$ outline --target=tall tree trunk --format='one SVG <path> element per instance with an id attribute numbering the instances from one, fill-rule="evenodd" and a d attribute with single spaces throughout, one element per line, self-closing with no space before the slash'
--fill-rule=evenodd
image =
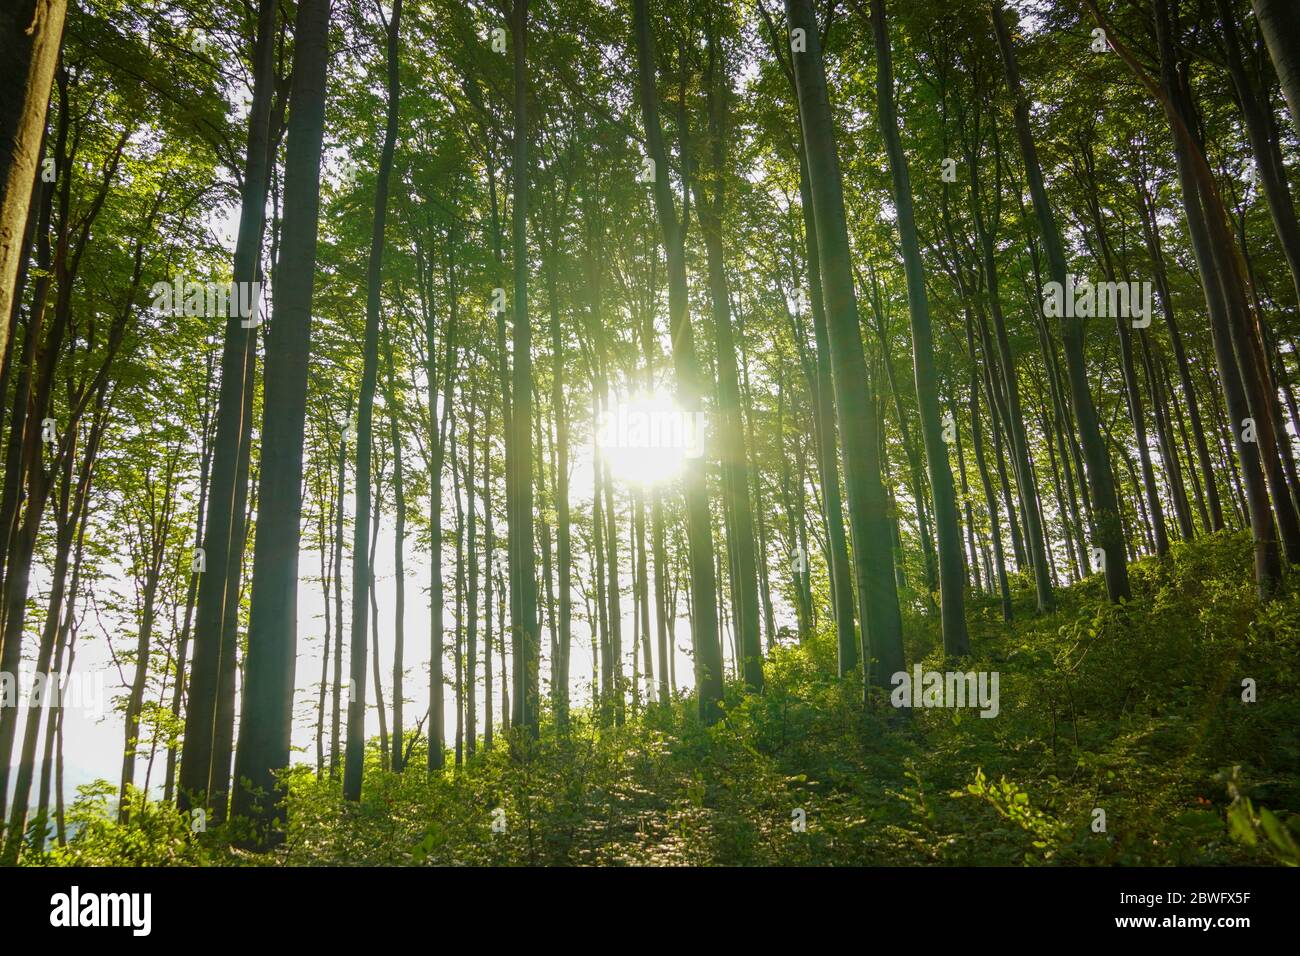
<path id="1" fill-rule="evenodd" d="M 839 674 L 844 677 L 859 665 L 858 638 L 854 620 L 854 595 L 842 504 L 838 463 L 840 428 L 837 423 L 826 316 L 822 294 L 821 274 L 813 202 L 808 179 L 806 153 L 801 140 L 799 147 L 801 208 L 804 230 L 804 241 L 815 347 L 816 399 L 820 419 L 818 458 L 819 475 L 826 511 L 832 593 L 832 611 L 836 624 Z"/>
<path id="2" fill-rule="evenodd" d="M 484 713 L 484 745 L 486 750 L 491 750 L 494 742 L 494 692 L 492 649 L 493 645 L 493 601 L 494 543 L 491 484 L 491 415 L 490 400 L 485 399 L 483 406 L 484 423 L 482 500 L 484 517 L 483 559 L 484 679 L 485 690 Z"/>
<path id="3" fill-rule="evenodd" d="M 727 163 L 728 108 L 732 90 L 723 51 L 711 16 L 705 19 L 708 36 L 708 133 L 713 167 L 711 195 L 705 195 L 704 182 L 696 178 L 700 224 L 705 242 L 711 307 L 717 353 L 720 433 L 724 493 L 728 501 L 731 526 L 730 542 L 734 560 L 735 617 L 742 658 L 741 670 L 746 687 L 755 692 L 763 691 L 763 653 L 761 644 L 753 514 L 749 492 L 750 467 L 741 412 L 738 371 L 723 242 L 724 184 L 729 171 Z"/>
<path id="4" fill-rule="evenodd" d="M 688 307 L 685 250 L 686 217 L 679 221 L 669 179 L 669 165 L 660 121 L 657 88 L 657 60 L 646 0 L 634 0 L 634 25 L 638 75 L 638 92 L 649 154 L 654 166 L 653 196 L 666 253 L 669 291 L 669 328 L 679 404 L 688 415 L 699 413 L 704 392 Z M 716 597 L 717 585 L 708 495 L 702 458 L 687 461 L 684 476 L 692 590 L 695 612 L 692 634 L 695 645 L 696 686 L 701 717 L 709 725 L 720 719 L 724 677 Z"/>
<path id="5" fill-rule="evenodd" d="M 1119 341 L 1120 365 L 1126 402 L 1139 458 L 1142 480 L 1136 491 L 1146 493 L 1145 506 L 1152 532 L 1155 553 L 1160 557 L 1167 556 L 1169 543 L 1166 521 L 1153 466 L 1141 390 L 1137 374 L 1129 316 L 1115 314 L 1116 330 Z M 1100 189 L 1095 166 L 1093 138 L 1085 132 L 1080 138 L 1080 178 L 1085 190 L 1085 201 L 1092 224 L 1092 236 L 1095 240 L 1097 257 L 1101 259 L 1106 280 L 1115 284 L 1122 277 L 1116 273 L 1115 256 L 1098 196 Z"/>
<path id="6" fill-rule="evenodd" d="M 547 462 L 554 463 L 546 446 L 542 431 L 543 416 L 540 411 L 540 396 L 535 395 L 535 402 L 539 407 L 539 412 L 533 419 L 536 488 L 535 505 L 537 512 L 537 538 L 542 554 L 541 580 L 543 584 L 539 588 L 543 605 L 539 610 L 539 646 L 541 617 L 545 617 L 548 635 L 551 666 L 551 703 L 554 711 L 555 705 L 554 669 L 558 656 L 558 645 L 556 633 L 554 567 L 552 556 L 551 530 L 548 515 L 551 509 L 547 488 Z M 554 452 L 552 440 L 550 452 Z"/>
<path id="7" fill-rule="evenodd" d="M 465 558 L 468 580 L 466 599 L 467 619 L 465 631 L 464 667 L 465 671 L 465 740 L 467 756 L 473 757 L 477 749 L 476 679 L 479 579 L 477 528 L 477 509 L 474 474 L 476 435 L 476 409 L 472 398 L 467 411 L 468 429 L 466 444 L 466 461 L 463 481 L 466 497 Z"/>
<path id="8" fill-rule="evenodd" d="M 1300 299 L 1300 227 L 1287 183 L 1286 173 L 1274 135 L 1275 126 L 1267 91 L 1258 91 L 1246 71 L 1244 54 L 1240 42 L 1233 8 L 1229 0 L 1215 0 L 1226 51 L 1225 61 L 1241 112 L 1246 134 L 1255 159 L 1257 175 L 1281 250 L 1287 262 L 1298 299 Z M 1257 22 L 1263 28 L 1264 20 L 1257 15 Z M 1296 25 L 1292 22 L 1290 34 L 1296 33 Z"/>
<path id="9" fill-rule="evenodd" d="M 861 342 L 835 133 L 827 89 L 819 35 L 811 0 L 785 0 L 791 29 L 802 30 L 807 50 L 793 54 L 794 67 L 813 204 L 836 404 L 843 431 L 842 453 L 857 594 L 862 624 L 863 652 L 868 685 L 889 686 L 892 675 L 904 669 L 902 631 L 885 493 L 881 478 L 877 419 Z"/>
<path id="10" fill-rule="evenodd" d="M 96 398 L 96 411 L 74 488 L 72 477 L 72 448 L 63 460 L 56 524 L 55 560 L 51 572 L 50 592 L 34 673 L 47 676 L 46 692 L 48 696 L 51 657 L 58 653 L 53 673 L 61 679 L 62 636 L 61 619 L 64 595 L 68 593 L 69 613 L 75 601 L 86 524 L 85 515 L 100 442 L 107 418 L 104 402 L 105 391 L 101 388 Z M 28 712 L 1 862 L 8 866 L 16 863 L 26 830 L 30 789 L 34 773 L 35 757 L 41 710 L 33 705 Z M 41 849 L 45 836 L 45 802 L 43 798 L 37 820 L 39 827 L 36 844 Z M 73 566 L 71 590 L 66 592 L 69 564 Z M 59 691 L 53 704 L 45 701 L 52 713 L 58 708 Z M 48 754 L 42 764 L 43 783 L 49 760 Z"/>
<path id="11" fill-rule="evenodd" d="M 387 103 L 385 132 L 376 181 L 374 211 L 368 268 L 362 380 L 358 399 L 356 463 L 356 509 L 353 538 L 352 603 L 350 634 L 351 666 L 343 792 L 346 799 L 359 801 L 364 771 L 366 695 L 367 614 L 365 600 L 372 571 L 366 558 L 371 516 L 371 464 L 373 437 L 373 409 L 377 375 L 384 247 L 390 182 L 399 118 L 399 84 L 398 65 L 401 0 L 396 0 L 386 27 Z"/>
<path id="12" fill-rule="evenodd" d="M 497 615 L 500 652 L 500 678 L 502 717 L 501 721 L 503 732 L 509 734 L 511 723 L 510 682 L 508 676 L 507 662 L 506 625 L 506 599 L 507 587 L 501 573 L 496 573 Z"/>
<path id="13" fill-rule="evenodd" d="M 392 445 L 395 519 L 394 536 L 394 646 L 392 698 L 393 708 L 390 767 L 395 772 L 402 772 L 405 755 L 405 739 L 403 718 L 404 698 L 404 618 L 405 596 L 406 506 L 403 453 L 397 396 L 394 381 L 394 347 L 389 326 L 386 321 L 384 325 L 387 362 L 387 384 L 385 404 L 389 419 L 390 441 Z"/>
<path id="14" fill-rule="evenodd" d="M 668 600 L 668 584 L 666 579 L 669 572 L 665 543 L 664 520 L 662 498 L 656 488 L 652 493 L 651 512 L 651 533 L 653 549 L 653 571 L 655 580 L 656 628 L 658 663 L 658 699 L 660 706 L 667 708 L 671 695 L 669 683 L 670 656 L 673 651 L 669 641 Z"/>
<path id="15" fill-rule="evenodd" d="M 175 463 L 179 453 L 178 449 L 166 458 L 161 484 L 157 484 L 146 470 L 144 478 L 145 490 L 140 527 L 141 595 L 141 607 L 134 658 L 134 673 L 124 713 L 124 749 L 119 794 L 118 820 L 126 824 L 130 814 L 129 791 L 134 785 L 135 767 L 154 630 L 157 614 L 158 590 L 161 582 L 174 504 Z M 48 669 L 48 654 L 44 661 Z"/>
<path id="16" fill-rule="evenodd" d="M 978 169 L 978 145 L 968 144 L 966 153 L 971 189 L 970 201 L 973 225 L 980 248 L 980 260 L 987 287 L 987 297 L 994 333 L 988 337 L 997 348 L 989 356 L 991 362 L 990 377 L 997 368 L 997 384 L 1012 454 L 1017 488 L 1024 524 L 1024 543 L 1027 559 L 1033 574 L 1039 613 L 1049 612 L 1055 605 L 1047 568 L 1047 546 L 1042 514 L 1036 503 L 1037 479 L 1030 466 L 1028 442 L 1021 401 L 1018 377 L 1003 314 L 994 238 L 1000 221 L 1001 179 L 999 175 L 994 185 L 993 218 L 991 224 L 985 224 L 981 185 Z M 1000 170 L 1002 159 L 999 139 L 994 125 L 993 139 L 995 168 Z M 985 323 L 981 309 L 981 327 Z"/>
<path id="17" fill-rule="evenodd" d="M 1224 524 L 1216 477 L 1211 462 L 1202 422 L 1199 399 L 1191 378 L 1191 371 L 1182 334 L 1176 318 L 1158 226 L 1154 199 L 1145 182 L 1138 179 L 1137 184 L 1139 212 L 1145 241 L 1152 261 L 1155 288 L 1169 333 L 1182 388 L 1182 404 L 1174 403 L 1179 411 L 1185 403 L 1195 445 L 1197 459 L 1205 484 L 1205 508 L 1209 510 L 1204 516 L 1211 531 L 1221 530 Z"/>
<path id="18" fill-rule="evenodd" d="M 898 118 L 894 96 L 892 62 L 884 0 L 871 0 L 871 19 L 875 35 L 878 118 L 888 158 L 907 283 L 917 399 L 935 517 L 941 601 L 941 624 L 945 655 L 952 657 L 966 656 L 971 651 L 965 618 L 964 589 L 965 570 L 962 559 L 961 529 L 952 474 L 940 416 L 937 375 L 924 268 L 914 215 L 909 171 L 898 130 Z"/>
<path id="19" fill-rule="evenodd" d="M 375 706 L 377 713 L 380 745 L 379 752 L 381 768 L 389 770 L 389 739 L 378 644 L 379 614 L 376 586 L 376 576 L 374 570 L 383 504 L 383 487 L 385 468 L 380 461 L 374 484 L 374 494 L 370 540 L 367 563 L 370 570 L 366 589 L 370 618 L 370 631 L 372 638 L 369 643 L 369 651 L 371 655 L 371 670 L 375 695 Z"/>
<path id="20" fill-rule="evenodd" d="M 455 336 L 458 321 L 459 301 L 455 256 L 456 230 L 448 227 L 446 247 L 446 282 L 449 313 L 443 340 L 443 368 L 438 369 L 434 313 L 426 295 L 422 297 L 426 351 L 426 372 L 429 388 L 427 413 L 430 529 L 430 652 L 429 695 L 430 703 L 427 760 L 427 772 L 431 774 L 445 767 L 444 640 L 443 521 L 443 471 L 450 418 L 453 376 L 456 365 Z M 440 413 L 433 385 L 441 380 L 443 402 Z M 491 546 L 491 511 L 489 503 L 484 510 L 488 517 L 487 540 Z"/>
<path id="21" fill-rule="evenodd" d="M 302 470 L 313 286 L 314 282 L 330 11 L 330 0 L 301 0 L 297 13 L 294 62 L 285 166 L 285 208 L 282 237 L 283 262 L 275 284 L 273 302 L 275 334 L 269 338 L 266 357 L 266 381 L 250 616 L 240 735 L 235 764 L 235 779 L 252 785 L 235 789 L 231 812 L 269 824 L 282 819 L 282 792 L 275 772 L 289 765 L 294 680 Z"/>
<path id="22" fill-rule="evenodd" d="M 454 741 L 454 767 L 461 768 L 464 760 L 464 740 L 465 698 L 463 644 L 462 636 L 465 626 L 465 510 L 461 500 L 461 479 L 462 471 L 457 460 L 456 443 L 453 435 L 451 456 L 452 460 L 453 495 L 456 511 L 455 615 L 456 624 L 453 651 L 455 716 Z M 470 613 L 475 613 L 472 607 Z"/>
<path id="23" fill-rule="evenodd" d="M 327 536 L 327 527 L 332 524 L 332 514 L 334 502 L 323 468 L 316 468 L 317 539 L 320 555 L 320 582 L 324 607 L 324 634 L 322 639 L 321 670 L 318 686 L 316 725 L 316 780 L 323 780 L 325 771 L 326 702 L 328 693 L 330 652 L 332 645 L 332 616 L 330 610 L 332 567 L 332 544 Z"/>
<path id="24" fill-rule="evenodd" d="M 654 670 L 650 643 L 648 565 L 646 549 L 646 520 L 644 495 L 639 493 L 635 496 L 633 524 L 637 558 L 636 565 L 636 586 L 639 599 L 638 615 L 640 644 L 643 658 L 643 670 L 648 687 L 653 688 Z"/>
<path id="25" fill-rule="evenodd" d="M 607 457 L 602 462 L 602 481 L 604 500 L 603 514 L 606 524 L 604 536 L 606 559 L 609 636 L 608 657 L 611 670 L 611 696 L 605 699 L 611 707 L 616 726 L 623 724 L 625 713 L 625 692 L 623 668 L 622 597 L 619 570 L 617 515 L 614 498 L 613 482 Z"/>
<path id="26" fill-rule="evenodd" d="M 1087 375 L 1082 321 L 1078 318 L 1062 318 L 1061 322 L 1072 408 L 1079 431 L 1094 510 L 1096 540 L 1104 555 L 1104 571 L 1109 598 L 1115 602 L 1130 597 L 1123 533 L 1108 452 L 1102 437 Z M 1018 65 L 1001 0 L 993 0 L 991 9 L 994 27 L 1005 70 L 1007 85 L 1014 102 L 1015 123 L 1033 203 L 1052 278 L 1064 288 L 1067 280 L 1067 268 L 1062 240 L 1045 188 L 1032 131 L 1029 124 L 1028 101 L 1022 89 Z"/>
<path id="27" fill-rule="evenodd" d="M 88 524 L 83 515 L 76 541 L 72 565 L 71 583 L 68 589 L 66 606 L 57 636 L 53 673 L 59 680 L 59 691 L 49 703 L 42 759 L 38 801 L 37 818 L 42 836 L 48 832 L 48 819 L 49 795 L 54 759 L 54 745 L 61 735 L 62 705 L 62 692 L 64 681 L 64 661 L 65 653 L 71 663 L 73 650 L 71 637 L 80 584 L 86 532 Z M 56 798 L 59 809 L 58 831 L 62 834 L 62 777 L 60 772 L 59 792 Z M 60 752 L 57 762 L 61 765 L 62 757 Z"/>
<path id="28" fill-rule="evenodd" d="M 593 667 L 599 662 L 599 683 L 593 687 L 594 705 L 602 726 L 607 726 L 612 718 L 613 682 L 613 662 L 610 650 L 610 625 L 605 566 L 606 552 L 604 547 L 605 527 L 603 497 L 603 456 L 597 443 L 593 456 L 592 531 L 591 551 L 593 563 L 596 595 L 597 629 L 599 644 L 598 652 L 593 657 Z M 593 377 L 592 420 L 599 421 L 601 413 L 595 376 Z"/>
<path id="29" fill-rule="evenodd" d="M 347 448 L 347 439 L 350 429 L 346 418 L 340 429 L 337 460 L 336 495 L 334 511 L 333 542 L 334 593 L 333 678 L 331 693 L 331 718 L 329 771 L 331 780 L 337 779 L 340 768 L 342 665 L 343 627 L 343 571 L 344 531 Z"/>
<path id="30" fill-rule="evenodd" d="M 550 295 L 550 327 L 552 370 L 552 391 L 551 398 L 556 430 L 556 474 L 554 484 L 554 494 L 557 519 L 557 579 L 559 619 L 557 657 L 552 663 L 552 679 L 555 685 L 556 721 L 561 732 L 568 728 L 569 701 L 570 657 L 572 638 L 572 551 L 569 500 L 569 430 L 565 388 L 563 341 L 555 282 L 555 261 L 549 263 L 548 276 Z M 558 254 L 552 241 L 552 257 Z"/>
<path id="31" fill-rule="evenodd" d="M 935 506 L 935 530 L 939 546 L 940 612 L 944 638 L 944 653 L 953 658 L 970 654 L 970 639 L 966 631 L 965 568 L 962 563 L 962 525 L 957 513 L 957 495 L 939 413 L 939 378 L 935 369 L 935 343 L 930 324 L 930 301 L 926 294 L 926 268 L 920 254 L 907 160 L 898 131 L 898 111 L 894 102 L 892 57 L 889 51 L 889 27 L 885 17 L 884 0 L 871 0 L 871 21 L 876 40 L 876 103 L 889 161 L 898 226 L 907 281 L 907 310 L 910 314 L 918 408 L 931 492 Z"/>
<path id="32" fill-rule="evenodd" d="M 199 582 L 199 574 L 191 569 L 187 590 L 184 621 L 178 641 L 175 682 L 173 688 L 170 712 L 174 721 L 179 723 L 182 705 L 185 695 L 187 657 Z M 203 541 L 212 451 L 210 426 L 212 417 L 212 402 L 205 397 L 202 417 L 199 486 L 199 496 L 196 509 L 197 523 L 194 541 Z M 172 804 L 176 780 L 177 742 L 174 737 L 169 741 L 165 773 L 163 803 Z M 213 368 L 213 354 L 209 353 L 206 395 L 209 395 Z"/>
<path id="33" fill-rule="evenodd" d="M 38 166 L 52 84 L 62 42 L 67 0 L 17 0 L 0 14 L 0 87 L 7 91 L 0 104 L 0 354 L 8 344 L 17 278 L 25 247 L 23 240 Z M 56 174 L 71 174 L 71 170 L 56 170 Z"/>
<path id="34" fill-rule="evenodd" d="M 1239 285 L 1231 292 L 1234 279 L 1240 280 L 1222 209 L 1200 145 L 1191 131 L 1194 122 L 1192 102 L 1178 69 L 1174 25 L 1167 0 L 1156 0 L 1156 31 L 1160 51 L 1161 87 L 1136 68 L 1139 78 L 1163 105 L 1173 133 L 1174 151 L 1190 236 L 1207 303 L 1216 358 L 1234 440 L 1245 477 L 1246 499 L 1254 538 L 1256 579 L 1261 596 L 1269 596 L 1280 582 L 1281 568 L 1277 531 L 1290 553 L 1296 542 L 1296 516 L 1277 461 L 1269 405 L 1260 382 L 1250 383 L 1255 369 L 1241 332 L 1232 330 L 1243 322 L 1239 312 L 1244 306 Z M 1257 441 L 1244 441 L 1246 419 L 1255 417 Z M 1271 490 L 1278 524 L 1275 527 L 1268 499 Z"/>
<path id="35" fill-rule="evenodd" d="M 529 198 L 527 32 L 528 0 L 515 0 L 511 16 L 514 89 L 514 133 L 512 227 L 512 254 L 514 278 L 513 311 L 511 424 L 511 456 L 508 466 L 514 476 L 513 498 L 509 510 L 509 526 L 515 550 L 511 587 L 518 590 L 518 605 L 512 618 L 514 705 L 511 723 L 535 739 L 539 733 L 539 636 L 533 536 L 532 445 L 533 398 L 530 318 L 528 313 L 527 290 L 529 267 L 527 233 Z"/>
<path id="36" fill-rule="evenodd" d="M 247 487 L 248 437 L 252 413 L 250 397 L 256 370 L 256 320 L 247 326 L 234 311 L 226 320 L 213 451 L 211 487 L 202 543 L 204 569 L 199 580 L 191 669 L 177 799 L 181 812 L 207 805 L 221 793 L 219 817 L 223 817 L 229 762 L 214 776 L 214 752 L 223 657 L 227 670 L 234 665 L 225 651 L 225 636 L 234 630 L 226 621 L 237 622 L 244 537 L 243 516 Z M 273 96 L 277 5 L 273 0 L 260 0 L 253 54 L 253 85 L 233 275 L 235 283 L 252 283 L 259 276 L 265 221 L 265 209 L 272 165 L 270 151 Z"/>

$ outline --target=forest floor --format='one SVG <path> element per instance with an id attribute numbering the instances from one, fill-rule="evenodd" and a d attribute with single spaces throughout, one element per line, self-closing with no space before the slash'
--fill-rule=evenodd
<path id="1" fill-rule="evenodd" d="M 1250 579 L 1250 545 L 1246 536 L 1222 534 L 1177 547 L 1168 562 L 1145 560 L 1132 567 L 1133 600 L 1122 607 L 1107 604 L 1098 576 L 1062 592 L 1056 613 L 1036 617 L 1029 591 L 1018 593 L 1013 624 L 1005 625 L 996 601 L 970 606 L 972 656 L 960 669 L 999 673 L 999 715 L 984 720 L 977 709 L 895 710 L 884 693 L 864 707 L 859 682 L 835 677 L 834 634 L 820 633 L 804 647 L 779 647 L 766 661 L 766 692 L 759 698 L 730 687 L 725 720 L 710 729 L 698 724 L 689 701 L 630 715 L 622 727 L 599 730 L 579 714 L 566 741 L 545 730 L 531 761 L 513 762 L 502 745 L 430 780 L 418 751 L 403 775 L 381 771 L 376 745 L 360 805 L 346 805 L 337 785 L 300 766 L 292 773 L 286 841 L 269 855 L 230 850 L 216 829 L 196 838 L 173 810 L 154 804 L 125 828 L 104 818 L 104 796 L 86 793 L 73 810 L 79 833 L 66 847 L 27 863 L 260 865 L 464 864 L 677 865 L 1128 864 L 1137 865 L 1275 864 L 1300 862 L 1300 597 L 1294 589 L 1261 607 Z M 944 671 L 936 624 L 928 615 L 908 619 L 908 660 Z"/>

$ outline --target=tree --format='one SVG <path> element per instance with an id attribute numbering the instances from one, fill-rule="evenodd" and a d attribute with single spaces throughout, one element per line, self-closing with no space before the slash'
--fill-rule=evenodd
<path id="1" fill-rule="evenodd" d="M 248 644 L 235 779 L 232 814 L 264 826 L 282 817 L 281 788 L 274 773 L 289 764 L 296 643 L 296 618 L 304 435 L 319 206 L 319 192 L 331 0 L 301 0 L 296 17 L 294 66 L 285 161 L 285 206 L 281 263 L 272 301 L 273 326 L 266 353 L 266 386 L 258 492 L 259 516 L 255 534 Z M 259 835 L 265 840 L 273 838 L 269 829 Z"/>
<path id="2" fill-rule="evenodd" d="M 685 215 L 679 221 L 668 178 L 669 166 L 660 120 L 656 83 L 658 71 L 654 39 L 650 26 L 647 0 L 634 0 L 634 28 L 640 102 L 646 141 L 654 177 L 651 186 L 667 261 L 669 294 L 669 323 L 679 405 L 690 415 L 699 412 L 702 392 L 701 372 L 695 350 L 694 335 L 687 308 L 687 278 L 684 247 L 687 222 Z M 700 713 L 706 724 L 719 720 L 724 678 L 716 600 L 717 586 L 710 515 L 702 461 L 697 459 L 686 464 L 685 482 L 691 587 L 695 610 L 692 627 Z"/>
<path id="3" fill-rule="evenodd" d="M 1300 136 L 1300 40 L 1296 39 L 1295 31 L 1286 25 L 1294 12 L 1284 0 L 1251 0 L 1251 5 L 1275 68 L 1298 136 Z"/>
<path id="4" fill-rule="evenodd" d="M 246 321 L 234 311 L 225 324 L 208 509 L 204 525 L 191 671 L 177 802 L 182 810 L 211 805 L 217 820 L 224 818 L 230 772 L 228 760 L 214 760 L 217 740 L 224 735 L 218 712 L 222 689 L 233 679 L 235 630 L 237 625 L 245 532 L 243 520 L 247 497 L 258 321 Z M 233 276 L 237 288 L 249 287 L 260 276 L 267 196 L 273 158 L 270 153 L 276 22 L 276 3 L 266 0 L 259 3 L 253 52 L 254 72 Z"/>
<path id="5" fill-rule="evenodd" d="M 509 505 L 509 531 L 513 541 L 512 592 L 518 595 L 512 616 L 513 700 L 512 724 L 536 738 L 540 728 L 539 670 L 540 646 L 535 569 L 533 523 L 533 457 L 532 442 L 533 386 L 530 320 L 528 310 L 528 251 L 527 234 L 529 197 L 527 20 L 529 0 L 515 0 L 510 17 L 514 89 L 514 151 L 512 161 L 513 193 L 512 222 L 513 297 L 512 310 L 512 349 L 511 438 L 507 467 L 513 472 L 513 498 Z"/>
<path id="6" fill-rule="evenodd" d="M 0 14 L 0 76 L 7 91 L 22 91 L 18 96 L 6 95 L 0 108 L 0 304 L 0 354 L 8 355 L 12 317 L 15 313 L 14 291 L 21 262 L 26 256 L 27 225 L 45 131 L 45 119 L 64 28 L 67 0 L 20 0 Z"/>
<path id="7" fill-rule="evenodd" d="M 863 658 L 869 685 L 888 686 L 892 675 L 904 669 L 901 622 L 880 464 L 875 401 L 868 377 L 859 327 L 843 198 L 843 188 L 818 29 L 809 0 L 786 0 L 786 10 L 792 33 L 793 62 L 813 205 L 837 411 L 845 432 L 841 451 L 848 505 L 855 579 L 863 631 Z"/>
<path id="8" fill-rule="evenodd" d="M 970 650 L 965 618 L 964 590 L 965 582 L 955 490 L 941 420 L 929 305 L 925 285 L 925 271 L 916 229 L 908 164 L 899 135 L 888 30 L 883 0 L 871 0 L 871 19 L 875 36 L 879 122 L 888 155 L 905 266 L 911 321 L 916 388 L 937 531 L 942 623 L 945 654 L 964 657 Z"/>
<path id="9" fill-rule="evenodd" d="M 1108 593 L 1113 602 L 1130 597 L 1125 549 L 1109 454 L 1102 438 L 1086 370 L 1082 318 L 1061 316 L 1061 326 L 1068 376 L 1071 405 L 1080 436 L 1094 511 L 1094 533 L 1100 549 Z M 1063 288 L 1067 281 L 1067 269 L 1061 237 L 1044 185 L 1035 142 L 1029 123 L 1028 102 L 1021 85 L 1019 68 L 1004 10 L 999 0 L 994 0 L 992 7 L 993 24 L 1003 62 L 1007 86 L 1013 100 L 1015 125 L 1042 243 L 1046 251 L 1049 275 Z"/>
<path id="10" fill-rule="evenodd" d="M 398 124 L 400 90 L 398 65 L 401 0 L 395 0 L 391 14 L 383 24 L 386 30 L 387 106 L 384 139 L 376 180 L 373 224 L 367 275 L 366 325 L 364 346 L 364 367 L 358 402 L 356 460 L 357 512 L 354 520 L 351 630 L 351 665 L 343 794 L 350 800 L 360 800 L 365 752 L 365 697 L 367 634 L 367 608 L 363 596 L 370 590 L 373 571 L 366 556 L 370 537 L 371 485 L 371 461 L 373 438 L 373 411 L 378 369 L 379 334 L 386 222 Z"/>

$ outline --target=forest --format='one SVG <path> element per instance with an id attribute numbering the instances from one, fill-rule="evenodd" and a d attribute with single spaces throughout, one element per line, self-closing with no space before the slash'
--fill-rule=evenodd
<path id="1" fill-rule="evenodd" d="M 0 34 L 0 862 L 7 866 L 431 866 L 1300 865 L 1300 32 L 1293 0 L 3 0 Z"/>

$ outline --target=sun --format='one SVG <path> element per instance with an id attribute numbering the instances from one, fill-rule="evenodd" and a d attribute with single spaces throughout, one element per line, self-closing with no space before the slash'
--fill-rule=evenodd
<path id="1" fill-rule="evenodd" d="M 611 476 L 624 483 L 648 488 L 670 482 L 680 475 L 688 462 L 704 455 L 706 434 L 704 413 L 684 411 L 667 391 L 657 390 L 627 398 L 611 395 L 596 424 L 595 443 L 597 450 L 609 467 Z"/>

